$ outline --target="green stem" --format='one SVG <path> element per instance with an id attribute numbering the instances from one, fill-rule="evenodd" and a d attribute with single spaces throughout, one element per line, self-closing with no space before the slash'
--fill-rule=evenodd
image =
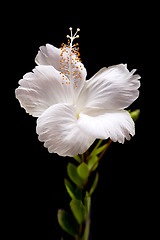
<path id="1" fill-rule="evenodd" d="M 93 193 L 96 188 L 98 181 L 98 173 L 94 172 L 95 174 L 94 179 L 90 178 L 91 173 L 95 170 L 97 165 L 102 157 L 109 147 L 112 141 L 110 140 L 104 145 L 100 146 L 103 140 L 99 140 L 97 144 L 89 156 L 87 156 L 88 152 L 81 155 L 75 156 L 74 158 L 78 163 L 74 164 L 69 162 L 67 166 L 67 172 L 69 180 L 65 179 L 65 186 L 68 193 L 71 198 L 70 205 L 70 210 L 69 212 L 62 209 L 58 210 L 58 220 L 61 227 L 65 231 L 73 237 L 74 237 L 74 240 L 89 240 L 90 225 L 91 219 L 90 220 L 91 197 Z"/>
<path id="2" fill-rule="evenodd" d="M 81 157 L 81 163 L 84 162 L 84 154 L 82 154 Z"/>

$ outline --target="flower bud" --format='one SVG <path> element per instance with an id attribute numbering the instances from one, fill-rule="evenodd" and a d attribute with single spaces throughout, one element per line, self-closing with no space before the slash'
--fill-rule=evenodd
<path id="1" fill-rule="evenodd" d="M 140 111 L 138 108 L 137 110 L 130 112 L 130 114 L 134 122 L 136 122 L 139 117 Z"/>

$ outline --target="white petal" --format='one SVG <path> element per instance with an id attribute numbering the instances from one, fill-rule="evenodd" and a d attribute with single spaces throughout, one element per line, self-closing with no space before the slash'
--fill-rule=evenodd
<path id="1" fill-rule="evenodd" d="M 46 44 L 46 46 L 41 46 L 35 59 L 35 62 L 39 65 L 52 65 L 55 69 L 59 71 L 60 65 L 60 59 L 61 49 L 59 49 L 50 44 Z"/>
<path id="2" fill-rule="evenodd" d="M 77 116 L 76 107 L 72 105 L 62 104 L 59 104 L 52 106 L 49 108 L 38 118 L 37 123 L 37 132 L 39 136 L 39 140 L 43 142 L 45 142 L 44 145 L 48 150 L 51 153 L 56 153 L 62 156 L 75 156 L 75 155 L 84 153 L 90 146 L 94 141 L 96 139 L 93 137 L 91 137 L 80 129 L 77 124 Z"/>
<path id="3" fill-rule="evenodd" d="M 51 66 L 46 66 L 40 65 L 42 66 L 37 66 L 33 71 L 24 75 L 23 79 L 19 81 L 20 86 L 16 89 L 16 96 L 20 103 L 23 108 L 30 114 L 36 117 L 40 116 L 47 108 L 54 104 L 61 103 L 72 103 L 72 88 L 69 83 L 68 78 L 67 80 L 65 76 L 65 82 L 62 75 L 63 74 L 61 74 Z"/>
<path id="4" fill-rule="evenodd" d="M 37 64 L 42 65 L 51 65 L 56 69 L 61 72 L 70 79 L 70 81 L 72 84 L 75 91 L 75 94 L 77 97 L 82 88 L 86 79 L 87 72 L 84 66 L 79 60 L 77 56 L 72 52 L 71 54 L 70 50 L 71 49 L 67 47 L 64 49 L 59 49 L 49 44 L 46 44 L 46 46 L 41 46 L 35 60 Z"/>
<path id="5" fill-rule="evenodd" d="M 139 89 L 140 83 L 138 80 L 141 76 L 132 74 L 136 71 L 134 70 L 133 69 L 130 73 L 125 65 L 121 64 L 111 67 L 102 69 L 88 81 L 85 82 L 85 86 L 80 96 L 79 106 L 85 106 L 89 108 L 113 109 L 122 109 L 128 107 L 132 102 L 136 100 L 139 94 L 138 87 Z"/>
<path id="6" fill-rule="evenodd" d="M 91 110 L 87 110 L 85 114 L 84 113 L 80 113 L 78 121 L 78 124 L 81 129 L 88 134 L 96 138 L 101 139 L 106 139 L 110 137 L 113 141 L 117 141 L 121 143 L 124 143 L 125 137 L 128 141 L 130 138 L 130 134 L 133 136 L 135 134 L 135 130 L 134 123 L 130 115 L 127 111 L 123 110 L 110 111 L 102 110 L 97 110 L 89 109 Z"/>

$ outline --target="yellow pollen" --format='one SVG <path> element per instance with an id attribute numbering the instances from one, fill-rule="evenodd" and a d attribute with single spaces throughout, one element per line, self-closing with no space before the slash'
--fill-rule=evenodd
<path id="1" fill-rule="evenodd" d="M 77 113 L 77 119 L 79 119 L 79 113 Z"/>

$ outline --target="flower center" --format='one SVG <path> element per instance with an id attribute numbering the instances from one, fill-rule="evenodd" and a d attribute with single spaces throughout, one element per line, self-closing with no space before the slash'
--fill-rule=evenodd
<path id="1" fill-rule="evenodd" d="M 60 74 L 62 74 L 62 79 L 65 81 L 61 83 L 64 84 L 68 84 L 73 83 L 73 85 L 76 89 L 77 85 L 77 80 L 82 80 L 82 76 L 81 72 L 83 69 L 83 67 L 81 63 L 79 49 L 79 43 L 73 44 L 73 41 L 77 38 L 79 38 L 79 35 L 76 34 L 81 30 L 78 27 L 77 30 L 75 34 L 73 36 L 72 29 L 73 28 L 69 28 L 70 32 L 71 32 L 71 36 L 67 35 L 68 40 L 68 44 L 66 44 L 62 43 L 61 47 L 60 60 Z"/>

